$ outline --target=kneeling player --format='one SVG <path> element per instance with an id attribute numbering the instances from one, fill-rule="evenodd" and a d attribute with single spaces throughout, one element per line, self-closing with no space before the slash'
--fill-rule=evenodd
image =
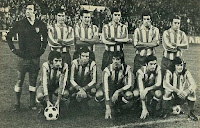
<path id="1" fill-rule="evenodd" d="M 66 83 L 67 85 L 68 71 L 68 66 L 67 64 L 62 62 L 62 60 L 61 53 L 55 51 L 51 51 L 48 57 L 48 61 L 43 63 L 42 68 L 41 84 L 38 88 L 37 91 L 37 95 L 36 97 L 39 102 L 43 105 L 43 107 L 53 106 L 52 101 L 53 103 L 53 95 L 54 93 L 57 97 L 57 99 L 55 103 L 55 107 L 59 108 L 59 104 L 62 97 L 62 99 L 67 99 L 69 92 L 65 89 Z"/>
<path id="2" fill-rule="evenodd" d="M 187 101 L 188 105 L 190 111 L 188 115 L 189 118 L 195 121 L 199 120 L 198 119 L 194 113 L 194 107 L 196 99 L 195 91 L 196 89 L 196 84 L 191 74 L 185 67 L 185 63 L 178 57 L 174 58 L 175 70 L 174 72 L 167 70 L 163 81 L 163 86 L 165 89 L 165 93 L 163 97 L 163 117 L 165 117 L 169 114 L 169 110 L 173 110 L 170 108 L 173 106 L 180 105 L 184 104 L 185 101 Z"/>
<path id="3" fill-rule="evenodd" d="M 90 57 L 90 52 L 88 48 L 86 47 L 82 47 L 84 48 L 80 49 L 79 56 L 80 57 L 72 61 L 72 63 L 70 81 L 72 85 L 72 89 L 70 89 L 70 93 L 72 93 L 72 99 L 76 99 L 75 102 L 80 102 L 81 108 L 85 108 L 89 105 L 87 103 L 91 97 L 95 95 L 96 91 L 95 85 L 97 80 L 97 69 L 95 61 L 93 61 Z"/>
<path id="4" fill-rule="evenodd" d="M 159 89 L 161 85 L 162 80 L 161 75 L 161 69 L 159 65 L 157 65 L 157 59 L 155 56 L 151 55 L 146 58 L 146 65 L 142 67 L 138 70 L 136 74 L 137 80 L 137 84 L 139 89 L 140 97 L 142 105 L 142 112 L 140 117 L 141 119 L 145 119 L 149 114 L 149 110 L 151 115 L 155 114 L 157 104 L 160 99 L 162 94 L 160 90 Z"/>
<path id="5" fill-rule="evenodd" d="M 101 94 L 105 94 L 105 107 L 106 105 L 105 119 L 112 118 L 112 114 L 116 114 L 119 110 L 121 111 L 123 107 L 133 96 L 132 92 L 130 90 L 132 85 L 132 74 L 130 66 L 123 63 L 122 62 L 122 56 L 120 52 L 114 52 L 112 60 L 112 63 L 110 64 L 104 69 L 103 74 L 104 93 L 102 91 L 98 90 L 96 94 L 97 99 L 103 95 Z"/>

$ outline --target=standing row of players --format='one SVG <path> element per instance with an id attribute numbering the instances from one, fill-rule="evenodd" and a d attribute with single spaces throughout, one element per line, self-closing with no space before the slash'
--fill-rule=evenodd
<path id="1" fill-rule="evenodd" d="M 171 110 L 172 106 L 182 104 L 187 100 L 190 111 L 189 117 L 194 120 L 199 120 L 194 114 L 194 105 L 196 98 L 195 91 L 196 85 L 189 71 L 186 69 L 184 61 L 182 59 L 182 53 L 181 49 L 187 49 L 188 45 L 187 37 L 184 32 L 179 29 L 181 19 L 177 16 L 173 16 L 171 20 L 171 28 L 163 32 L 162 42 L 164 49 L 164 55 L 161 64 L 161 68 L 157 63 L 157 59 L 155 56 L 155 49 L 160 43 L 159 29 L 155 27 L 151 24 L 151 19 L 150 12 L 144 10 L 142 17 L 143 24 L 135 30 L 133 43 L 136 50 L 136 55 L 134 60 L 133 73 L 129 65 L 125 65 L 125 59 L 123 49 L 124 43 L 128 42 L 128 32 L 127 28 L 124 24 L 120 23 L 121 13 L 119 9 L 115 8 L 111 9 L 112 21 L 104 26 L 102 32 L 102 40 L 105 45 L 105 50 L 103 56 L 101 68 L 103 72 L 102 82 L 102 86 L 97 86 L 97 70 L 94 52 L 95 46 L 94 44 L 99 42 L 98 27 L 91 23 L 91 13 L 85 10 L 81 11 L 81 23 L 75 25 L 74 29 L 64 23 L 65 19 L 65 10 L 61 9 L 56 10 L 56 24 L 47 27 L 44 23 L 34 17 L 36 13 L 34 4 L 28 3 L 26 7 L 26 18 L 17 22 L 10 30 L 7 36 L 8 44 L 12 52 L 18 56 L 17 65 L 18 80 L 14 88 L 16 95 L 16 101 L 15 110 L 20 110 L 20 100 L 25 74 L 29 72 L 30 109 L 37 110 L 35 98 L 44 106 L 51 106 L 53 101 L 52 97 L 54 93 L 58 96 L 54 106 L 59 107 L 60 101 L 70 99 L 71 102 L 77 102 L 86 105 L 89 98 L 93 97 L 100 102 L 105 101 L 105 119 L 112 118 L 112 114 L 120 111 L 127 105 L 131 108 L 137 103 L 133 101 L 139 98 L 141 105 L 141 119 L 145 119 L 150 114 L 154 115 L 159 102 L 162 101 L 161 109 L 162 117 L 167 117 Z M 42 68 L 42 73 L 40 83 L 42 84 L 36 89 L 36 83 L 39 70 L 40 57 L 45 51 L 48 41 L 51 49 L 47 62 L 43 63 Z M 71 63 L 70 46 L 75 44 L 75 51 L 73 56 L 73 60 Z M 13 38 L 17 33 L 19 48 L 17 49 L 13 43 Z"/>

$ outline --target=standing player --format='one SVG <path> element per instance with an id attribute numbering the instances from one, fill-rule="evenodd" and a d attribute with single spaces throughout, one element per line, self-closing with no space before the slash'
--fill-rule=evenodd
<path id="1" fill-rule="evenodd" d="M 48 57 L 48 61 L 43 63 L 42 67 L 41 84 L 37 89 L 37 100 L 42 104 L 44 108 L 49 106 L 53 106 L 53 95 L 54 93 L 57 97 L 56 104 L 55 102 L 55 107 L 59 107 L 60 102 L 61 98 L 63 99 L 67 99 L 69 95 L 69 93 L 66 89 L 66 86 L 69 85 L 67 81 L 68 77 L 68 65 L 62 61 L 61 53 L 56 51 L 51 51 Z"/>
<path id="2" fill-rule="evenodd" d="M 72 97 L 75 97 L 76 95 L 76 100 L 77 102 L 81 102 L 83 108 L 87 106 L 87 102 L 96 92 L 95 83 L 96 85 L 97 79 L 97 69 L 95 61 L 94 62 L 91 58 L 90 60 L 90 51 L 87 47 L 83 47 L 79 52 L 79 58 L 76 59 L 72 61 L 72 63 L 70 81 L 72 85 Z"/>
<path id="3" fill-rule="evenodd" d="M 20 100 L 22 88 L 26 72 L 30 73 L 29 74 L 29 80 L 30 86 L 29 84 L 30 98 L 30 109 L 35 110 L 36 108 L 35 104 L 36 88 L 36 83 L 39 70 L 40 57 L 45 51 L 47 43 L 47 29 L 45 24 L 41 21 L 36 19 L 35 15 L 36 15 L 35 5 L 33 3 L 29 3 L 24 7 L 26 7 L 26 11 L 25 12 L 26 18 L 17 22 L 16 23 L 10 30 L 7 37 L 8 44 L 12 52 L 18 56 L 17 67 L 18 80 L 14 88 L 14 90 L 16 93 L 16 101 L 15 110 L 19 111 L 20 107 Z M 12 38 L 17 35 L 18 37 L 19 45 L 19 49 L 16 49 L 13 43 Z"/>
<path id="4" fill-rule="evenodd" d="M 161 71 L 160 67 L 161 66 L 157 65 L 157 59 L 155 56 L 151 55 L 146 57 L 146 65 L 141 67 L 137 72 L 136 74 L 137 82 L 139 90 L 140 97 L 142 105 L 142 112 L 140 118 L 143 119 L 147 118 L 148 115 L 150 110 L 150 114 L 155 114 L 156 110 L 156 106 L 162 95 L 161 90 L 159 90 L 160 87 L 162 82 Z"/>
<path id="5" fill-rule="evenodd" d="M 137 70 L 141 68 L 141 67 L 145 65 L 145 61 L 147 56 L 156 54 L 155 53 L 155 49 L 153 49 L 159 45 L 160 36 L 158 28 L 153 26 L 151 23 L 151 15 L 149 11 L 143 11 L 142 16 L 142 25 L 135 29 L 134 36 L 134 45 L 136 49 L 136 55 L 134 61 L 134 68 L 133 73 L 136 74 Z"/>
<path id="6" fill-rule="evenodd" d="M 103 55 L 102 64 L 101 70 L 103 71 L 108 65 L 112 63 L 112 60 L 113 54 L 115 51 L 119 51 L 123 57 L 122 58 L 122 64 L 124 61 L 123 44 L 124 43 L 128 42 L 128 31 L 127 26 L 123 25 L 125 24 L 120 23 L 121 15 L 121 11 L 117 8 L 113 8 L 111 11 L 112 17 L 112 21 L 107 24 L 106 23 L 103 27 L 102 34 L 102 40 L 105 45 L 105 51 Z"/>
<path id="7" fill-rule="evenodd" d="M 126 63 L 122 63 L 123 57 L 120 51 L 113 53 L 112 62 L 111 64 L 110 64 L 104 69 L 103 74 L 103 81 L 104 87 L 103 94 L 99 89 L 96 94 L 97 99 L 100 99 L 97 97 L 102 97 L 101 95 L 105 94 L 105 104 L 106 106 L 105 119 L 112 118 L 112 114 L 118 114 L 115 112 L 121 111 L 123 107 L 122 106 L 126 104 L 122 101 L 125 97 L 128 101 L 129 100 L 134 97 L 133 96 L 132 92 L 130 90 L 132 85 L 132 74 L 130 66 L 125 64 Z"/>
<path id="8" fill-rule="evenodd" d="M 70 47 L 74 42 L 74 32 L 72 27 L 66 25 L 65 22 L 65 10 L 63 9 L 57 9 L 55 13 L 56 15 L 56 24 L 49 26 L 48 34 L 48 38 L 49 44 L 51 48 L 51 51 L 57 51 L 61 53 L 63 60 L 63 62 L 67 63 L 70 68 L 71 66 L 71 57 L 69 51 L 70 51 Z"/>
<path id="9" fill-rule="evenodd" d="M 162 115 L 165 119 L 169 113 L 170 110 L 172 110 L 172 106 L 181 105 L 185 103 L 186 101 L 188 104 L 188 106 L 190 111 L 188 115 L 189 118 L 197 122 L 198 118 L 194 113 L 194 107 L 196 99 L 196 96 L 195 91 L 197 86 L 190 72 L 186 69 L 186 65 L 181 58 L 177 57 L 175 57 L 173 61 L 175 66 L 175 70 L 176 71 L 172 72 L 169 70 L 167 70 L 163 81 L 163 85 L 165 89 L 165 93 L 163 97 L 163 111 Z"/>
<path id="10" fill-rule="evenodd" d="M 82 10 L 80 13 L 81 17 L 81 22 L 80 24 L 76 24 L 75 29 L 75 41 L 76 39 L 75 48 L 76 48 L 73 56 L 73 59 L 77 59 L 79 56 L 79 50 L 83 47 L 87 47 L 90 51 L 90 58 L 93 60 L 95 60 L 95 56 L 93 51 L 95 50 L 94 48 L 94 44 L 97 43 L 98 43 L 99 39 L 98 31 L 98 27 L 97 26 L 92 24 L 91 19 L 91 14 L 90 12 L 86 10 Z"/>
<path id="11" fill-rule="evenodd" d="M 164 54 L 161 63 L 162 76 L 163 75 L 164 77 L 166 70 L 170 70 L 172 73 L 174 70 L 174 66 L 173 61 L 175 57 L 180 57 L 182 56 L 182 52 L 181 49 L 187 49 L 188 47 L 188 40 L 186 34 L 182 31 L 180 30 L 180 26 L 181 18 L 179 16 L 175 15 L 173 15 L 170 22 L 171 22 L 171 28 L 165 31 L 164 31 L 163 35 L 162 42 L 164 49 Z"/>

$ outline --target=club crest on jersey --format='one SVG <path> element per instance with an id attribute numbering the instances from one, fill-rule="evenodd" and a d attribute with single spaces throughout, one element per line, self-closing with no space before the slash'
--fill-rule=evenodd
<path id="1" fill-rule="evenodd" d="M 38 27 L 35 28 L 37 34 L 38 32 L 39 34 L 39 30 L 40 31 Z"/>

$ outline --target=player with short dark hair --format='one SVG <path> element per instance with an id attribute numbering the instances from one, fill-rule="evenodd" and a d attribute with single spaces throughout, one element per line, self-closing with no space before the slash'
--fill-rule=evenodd
<path id="1" fill-rule="evenodd" d="M 164 31 L 163 35 L 162 42 L 164 49 L 164 53 L 162 58 L 161 65 L 162 76 L 164 76 L 166 71 L 166 70 L 170 70 L 172 73 L 174 70 L 174 66 L 173 61 L 175 57 L 182 57 L 182 49 L 187 49 L 188 47 L 188 39 L 186 35 L 183 31 L 180 30 L 181 18 L 180 16 L 176 15 L 172 15 L 170 19 L 171 26 L 172 27 L 165 31 Z"/>
<path id="2" fill-rule="evenodd" d="M 139 90 L 140 98 L 142 105 L 142 110 L 140 118 L 143 119 L 147 118 L 150 112 L 150 114 L 154 115 L 156 111 L 156 107 L 158 103 L 160 100 L 162 94 L 160 88 L 162 82 L 161 71 L 160 67 L 161 66 L 157 65 L 157 59 L 155 56 L 151 55 L 146 57 L 146 65 L 141 67 L 137 72 L 136 74 L 137 84 Z"/>
<path id="3" fill-rule="evenodd" d="M 162 115 L 165 119 L 167 117 L 169 113 L 172 109 L 172 106 L 181 105 L 185 103 L 186 102 L 188 103 L 189 111 L 188 117 L 193 120 L 197 122 L 198 118 L 194 113 L 194 107 L 196 99 L 196 95 L 195 91 L 197 86 L 191 74 L 186 68 L 186 64 L 181 58 L 177 57 L 175 57 L 173 61 L 173 62 L 175 66 L 175 70 L 176 71 L 172 72 L 169 70 L 166 71 L 163 82 L 163 86 L 165 90 L 165 92 L 163 96 L 163 111 Z"/>
<path id="4" fill-rule="evenodd" d="M 159 45 L 160 39 L 159 29 L 151 24 L 151 16 L 150 11 L 146 10 L 144 11 L 143 11 L 141 16 L 142 20 L 142 25 L 135 29 L 134 36 L 134 46 L 136 49 L 136 55 L 134 61 L 134 68 L 133 73 L 136 74 L 137 70 L 141 68 L 141 67 L 145 65 L 145 60 L 147 56 L 151 55 L 155 55 L 155 47 L 157 47 Z"/>
<path id="5" fill-rule="evenodd" d="M 23 82 L 24 82 L 25 75 L 28 71 L 29 75 L 29 79 L 30 103 L 30 109 L 35 110 L 37 109 L 35 104 L 36 88 L 36 83 L 39 70 L 40 58 L 40 57 L 45 51 L 47 43 L 47 29 L 45 24 L 40 20 L 36 19 L 36 14 L 35 5 L 32 3 L 27 3 L 25 7 L 26 11 L 25 12 L 26 18 L 16 22 L 12 28 L 10 30 L 7 36 L 7 38 L 8 44 L 13 53 L 18 56 L 17 61 L 17 68 L 18 80 L 15 86 L 14 90 L 16 93 L 16 104 L 14 110 L 18 111 L 19 109 L 20 111 L 20 100 Z M 19 47 L 18 49 L 14 46 L 13 41 L 13 37 L 17 36 Z"/>
<path id="6" fill-rule="evenodd" d="M 103 74 L 103 89 L 98 89 L 96 95 L 96 99 L 100 100 L 98 101 L 103 101 L 99 98 L 103 98 L 102 95 L 106 96 L 105 97 L 105 107 L 106 105 L 105 119 L 112 118 L 113 115 L 111 114 L 118 114 L 116 113 L 123 110 L 123 105 L 125 105 L 128 101 L 129 100 L 133 98 L 133 93 L 131 92 L 131 88 L 133 84 L 132 81 L 133 80 L 132 76 L 131 67 L 122 62 L 123 58 L 122 54 L 118 51 L 113 53 L 112 62 L 111 64 L 110 64 L 104 69 Z"/>
<path id="7" fill-rule="evenodd" d="M 88 101 L 95 95 L 96 91 L 95 85 L 97 81 L 97 69 L 96 64 L 94 60 L 90 59 L 90 50 L 86 47 L 84 47 L 80 49 L 79 54 L 79 58 L 76 59 L 72 61 L 71 72 L 70 80 L 72 87 L 70 91 L 72 98 L 73 102 L 80 106 L 80 107 L 84 109 L 85 108 L 88 106 Z M 84 106 L 81 106 L 82 105 Z"/>
<path id="8" fill-rule="evenodd" d="M 87 47 L 90 51 L 90 58 L 93 60 L 95 60 L 95 56 L 94 52 L 95 50 L 95 46 L 94 44 L 99 42 L 98 27 L 91 22 L 91 13 L 89 11 L 85 10 L 81 10 L 80 14 L 81 22 L 80 24 L 76 24 L 75 27 L 75 51 L 73 57 L 73 59 L 75 59 L 79 58 L 79 50 L 84 47 Z"/>
<path id="9" fill-rule="evenodd" d="M 112 60 L 113 54 L 115 51 L 119 51 L 123 57 L 122 60 L 122 64 L 124 61 L 124 55 L 123 51 L 124 43 L 128 42 L 128 31 L 127 26 L 121 23 L 120 22 L 121 16 L 121 12 L 118 8 L 114 8 L 111 10 L 112 20 L 112 21 L 107 24 L 104 25 L 102 31 L 102 40 L 105 45 L 105 51 L 103 55 L 102 64 L 101 70 L 103 71 L 108 65 L 112 63 Z"/>
<path id="10" fill-rule="evenodd" d="M 69 84 L 67 80 L 68 80 L 68 65 L 62 61 L 62 57 L 60 52 L 54 51 L 49 52 L 48 61 L 43 63 L 42 67 L 41 84 L 37 89 L 37 100 L 42 104 L 44 108 L 46 107 L 53 106 L 53 94 L 57 96 L 57 101 L 56 99 L 55 107 L 58 107 L 59 109 L 59 105 L 62 98 L 64 100 L 68 99 L 69 95 L 69 91 L 67 89 Z"/>
<path id="11" fill-rule="evenodd" d="M 56 24 L 49 26 L 48 27 L 48 36 L 49 46 L 51 47 L 51 51 L 57 51 L 61 53 L 63 60 L 63 62 L 67 63 L 70 68 L 71 66 L 71 61 L 70 50 L 70 46 L 73 45 L 74 41 L 74 31 L 72 27 L 68 26 L 65 24 L 66 14 L 64 9 L 59 8 L 55 10 L 56 20 Z"/>

